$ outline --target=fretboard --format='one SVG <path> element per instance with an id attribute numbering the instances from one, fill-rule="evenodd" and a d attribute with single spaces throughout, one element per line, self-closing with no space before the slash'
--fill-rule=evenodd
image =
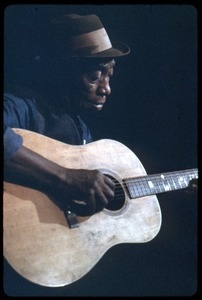
<path id="1" fill-rule="evenodd" d="M 124 181 L 128 189 L 131 198 L 135 198 L 150 195 L 182 189 L 188 187 L 190 180 L 195 179 L 193 178 L 198 178 L 198 169 L 189 169 L 187 170 L 170 172 L 152 175 L 148 175 L 139 177 L 125 179 Z"/>

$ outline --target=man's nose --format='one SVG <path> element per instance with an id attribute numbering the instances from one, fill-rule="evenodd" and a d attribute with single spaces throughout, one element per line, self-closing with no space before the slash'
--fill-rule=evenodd
<path id="1" fill-rule="evenodd" d="M 103 95 L 109 95 L 111 94 L 111 90 L 110 86 L 109 79 L 108 77 L 103 77 L 101 81 L 100 79 L 99 86 L 99 93 L 101 93 Z"/>

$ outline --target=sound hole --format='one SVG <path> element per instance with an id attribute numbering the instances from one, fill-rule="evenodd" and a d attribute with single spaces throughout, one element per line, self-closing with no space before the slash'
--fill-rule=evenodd
<path id="1" fill-rule="evenodd" d="M 115 184 L 115 193 L 114 197 L 108 204 L 105 208 L 105 209 L 113 211 L 119 210 L 124 206 L 125 200 L 125 194 L 123 189 L 120 183 L 113 177 L 107 174 L 107 175 Z"/>

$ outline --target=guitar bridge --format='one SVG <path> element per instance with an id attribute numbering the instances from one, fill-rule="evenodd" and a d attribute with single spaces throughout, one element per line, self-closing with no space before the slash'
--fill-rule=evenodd
<path id="1" fill-rule="evenodd" d="M 66 210 L 68 211 L 64 211 L 65 216 L 67 220 L 68 224 L 70 228 L 77 228 L 79 227 L 79 223 L 78 223 L 76 214 L 71 212 L 72 211 Z"/>

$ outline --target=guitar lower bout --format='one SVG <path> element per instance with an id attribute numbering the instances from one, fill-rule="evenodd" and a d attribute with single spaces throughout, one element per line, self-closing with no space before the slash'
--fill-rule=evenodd
<path id="1" fill-rule="evenodd" d="M 104 139 L 82 146 L 74 146 L 65 144 L 39 134 L 20 129 L 14 129 L 23 137 L 24 145 L 41 155 L 65 167 L 80 169 L 98 169 L 115 180 L 116 191 L 114 200 L 102 211 L 86 218 L 78 217 L 79 226 L 73 229 L 69 228 L 64 214 L 51 200 L 48 196 L 36 190 L 6 182 L 4 182 L 3 209 L 3 246 L 4 256 L 10 265 L 22 276 L 32 282 L 43 286 L 56 287 L 67 285 L 78 280 L 91 270 L 109 248 L 119 243 L 144 243 L 150 241 L 158 234 L 161 226 L 161 210 L 156 196 L 130 197 L 124 179 L 146 175 L 145 169 L 135 154 L 124 145 L 116 141 Z"/>

